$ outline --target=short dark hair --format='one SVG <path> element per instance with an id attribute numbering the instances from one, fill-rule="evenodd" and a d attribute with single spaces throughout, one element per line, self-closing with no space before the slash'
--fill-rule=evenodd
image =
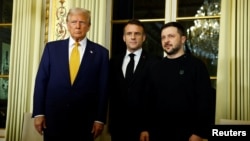
<path id="1" fill-rule="evenodd" d="M 161 33 L 162 31 L 162 30 L 168 27 L 176 27 L 178 31 L 178 33 L 182 36 L 186 36 L 186 30 L 185 29 L 180 23 L 176 22 L 169 22 L 165 24 L 161 27 Z"/>
<path id="2" fill-rule="evenodd" d="M 132 24 L 142 27 L 143 31 L 144 34 L 145 32 L 145 28 L 142 22 L 138 19 L 131 19 L 125 24 L 124 28 L 123 32 L 124 32 L 127 25 Z"/>

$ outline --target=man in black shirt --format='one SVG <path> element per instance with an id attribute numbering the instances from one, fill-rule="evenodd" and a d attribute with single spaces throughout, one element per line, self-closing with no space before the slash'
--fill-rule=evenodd
<path id="1" fill-rule="evenodd" d="M 161 32 L 161 40 L 162 46 L 166 54 L 165 58 L 154 66 L 150 74 L 150 82 L 147 88 L 149 93 L 147 110 L 148 114 L 144 117 L 148 117 L 147 123 L 149 132 L 141 132 L 141 141 L 145 141 L 150 137 L 152 141 L 157 141 L 171 139 L 171 137 L 175 141 L 202 141 L 202 139 L 207 138 L 208 133 L 210 133 L 208 129 L 212 123 L 211 115 L 213 111 L 212 106 L 212 89 L 209 74 L 204 63 L 189 53 L 185 53 L 184 46 L 186 39 L 185 30 L 183 26 L 176 22 L 169 22 L 162 27 Z"/>

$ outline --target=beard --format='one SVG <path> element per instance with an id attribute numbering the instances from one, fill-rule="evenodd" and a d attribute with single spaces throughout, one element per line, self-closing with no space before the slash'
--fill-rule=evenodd
<path id="1" fill-rule="evenodd" d="M 181 45 L 177 45 L 175 46 L 169 50 L 165 49 L 164 48 L 164 52 L 168 55 L 172 55 L 176 54 L 180 51 L 181 47 Z"/>

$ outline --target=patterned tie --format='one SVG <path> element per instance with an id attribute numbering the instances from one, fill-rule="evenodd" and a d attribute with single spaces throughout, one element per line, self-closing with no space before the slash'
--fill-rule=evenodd
<path id="1" fill-rule="evenodd" d="M 130 56 L 130 61 L 127 66 L 126 71 L 125 78 L 129 81 L 130 81 L 133 75 L 134 69 L 134 56 L 136 55 L 132 53 L 128 55 Z"/>
<path id="2" fill-rule="evenodd" d="M 74 81 L 78 71 L 80 64 L 80 54 L 78 48 L 79 43 L 77 41 L 74 45 L 74 49 L 73 47 L 70 58 L 70 75 L 71 83 L 72 85 Z"/>

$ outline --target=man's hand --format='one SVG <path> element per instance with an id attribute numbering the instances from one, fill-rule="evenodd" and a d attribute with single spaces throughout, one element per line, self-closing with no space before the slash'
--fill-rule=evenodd
<path id="1" fill-rule="evenodd" d="M 202 139 L 201 137 L 194 134 L 192 134 L 189 139 L 189 141 L 203 141 L 203 137 Z"/>
<path id="2" fill-rule="evenodd" d="M 34 120 L 34 126 L 35 128 L 39 134 L 43 135 L 43 129 L 46 128 L 45 120 L 45 116 L 37 116 L 39 117 L 35 117 Z"/>
<path id="3" fill-rule="evenodd" d="M 95 122 L 94 121 L 93 127 L 91 133 L 93 133 L 94 137 L 95 138 L 99 136 L 102 132 L 104 128 L 104 124 L 103 123 Z"/>
<path id="4" fill-rule="evenodd" d="M 143 131 L 142 133 L 141 131 L 140 137 L 140 141 L 149 141 L 149 133 L 147 131 Z"/>

